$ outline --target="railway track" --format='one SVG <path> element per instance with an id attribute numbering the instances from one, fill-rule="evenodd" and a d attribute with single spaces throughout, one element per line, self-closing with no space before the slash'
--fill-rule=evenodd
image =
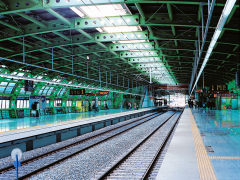
<path id="1" fill-rule="evenodd" d="M 109 126 L 105 128 L 100 130 L 92 135 L 86 137 L 78 141 L 67 145 L 36 156 L 22 161 L 22 165 L 19 169 L 19 179 L 25 179 L 46 169 L 50 167 L 60 163 L 65 160 L 74 156 L 84 151 L 118 135 L 129 130 L 146 122 L 162 114 L 163 113 L 154 113 L 146 115 L 116 124 L 112 127 Z M 0 169 L 0 174 L 10 179 L 13 179 L 10 177 L 14 177 L 15 168 L 12 166 L 8 166 Z M 42 163 L 38 163 L 39 160 Z"/>
<path id="2" fill-rule="evenodd" d="M 139 143 L 124 155 L 111 164 L 111 165 L 101 172 L 99 172 L 95 175 L 94 179 L 102 180 L 105 179 L 148 179 L 150 173 L 156 161 L 159 156 L 161 151 L 168 140 L 183 111 L 177 112 L 170 117 L 164 122 L 158 126 L 155 130 L 148 135 Z"/>

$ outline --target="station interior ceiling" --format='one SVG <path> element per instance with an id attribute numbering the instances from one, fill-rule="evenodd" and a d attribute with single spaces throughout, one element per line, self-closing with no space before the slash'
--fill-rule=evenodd
<path id="1" fill-rule="evenodd" d="M 140 85 L 148 85 L 150 80 L 150 70 L 153 84 L 190 84 L 198 36 L 198 27 L 200 27 L 200 41 L 202 41 L 202 12 L 205 25 L 208 17 L 208 1 L 204 0 L 203 9 L 200 0 L 166 1 L 151 1 L 141 0 L 137 1 L 123 0 L 108 1 L 104 0 L 0 0 L 0 48 L 1 70 L 5 69 L 7 73 L 17 75 L 26 73 L 35 78 L 41 77 L 50 80 L 68 82 L 79 84 L 86 84 L 90 86 L 99 87 L 99 73 L 103 82 L 108 82 L 108 88 L 123 90 L 134 87 L 136 82 Z M 239 1 L 237 1 L 228 18 L 204 70 L 204 81 L 206 86 L 213 83 L 224 84 L 234 79 L 238 68 L 239 50 Z M 206 40 L 198 67 L 198 72 L 207 51 L 210 42 L 224 7 L 226 0 L 216 0 Z M 202 82 L 202 75 L 199 80 L 200 85 Z"/>

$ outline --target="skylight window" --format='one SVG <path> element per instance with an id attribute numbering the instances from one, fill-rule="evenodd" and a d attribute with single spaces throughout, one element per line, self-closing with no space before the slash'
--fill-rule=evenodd
<path id="1" fill-rule="evenodd" d="M 131 40 L 127 41 L 119 41 L 119 43 L 133 43 L 146 42 L 146 40 Z"/>
<path id="2" fill-rule="evenodd" d="M 106 27 L 102 28 L 107 32 L 110 33 L 123 32 L 127 32 L 138 31 L 138 27 L 136 26 L 119 26 L 115 27 Z"/>
<path id="3" fill-rule="evenodd" d="M 88 16 L 92 18 L 95 17 L 100 17 L 113 16 L 126 15 L 126 12 L 120 4 L 114 4 L 112 5 L 105 5 L 89 6 L 81 6 L 81 8 Z"/>
<path id="4" fill-rule="evenodd" d="M 84 17 L 84 15 L 78 8 L 74 7 L 70 7 L 71 10 L 75 12 L 75 13 L 81 17 Z"/>

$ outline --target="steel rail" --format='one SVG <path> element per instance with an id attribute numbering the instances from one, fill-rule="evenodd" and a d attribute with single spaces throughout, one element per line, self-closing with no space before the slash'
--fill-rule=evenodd
<path id="1" fill-rule="evenodd" d="M 181 112 L 181 113 L 174 124 L 171 128 L 164 140 L 163 144 L 161 145 L 163 146 L 160 146 L 154 157 L 147 170 L 143 176 L 142 178 L 143 180 L 147 180 L 148 177 L 151 172 L 154 165 L 162 150 L 163 150 L 167 143 L 170 137 L 173 132 L 174 129 L 177 124 L 177 123 L 179 120 L 179 119 L 181 116 L 184 110 L 184 107 L 182 111 Z"/>
<path id="2" fill-rule="evenodd" d="M 157 112 L 155 113 L 151 113 L 151 114 L 144 117 L 137 118 L 137 119 L 126 124 L 124 124 L 122 125 L 111 129 L 100 133 L 89 137 L 87 137 L 81 140 L 64 146 L 50 151 L 36 156 L 29 159 L 27 159 L 21 162 L 22 165 L 26 164 L 30 162 L 45 156 L 48 155 L 52 154 L 60 150 L 68 148 L 68 147 L 76 145 L 82 142 L 98 136 L 112 131 L 120 128 L 133 123 L 142 119 L 147 118 L 151 116 L 153 116 L 157 114 Z M 7 171 L 15 167 L 12 165 L 10 166 L 8 166 L 0 169 L 0 173 L 5 172 L 3 171 Z"/>
<path id="3" fill-rule="evenodd" d="M 121 158 L 114 164 L 104 172 L 105 173 L 101 175 L 98 179 L 98 180 L 102 180 L 104 179 L 115 169 L 127 158 L 134 152 L 143 144 L 156 132 L 170 119 L 175 115 L 177 111 L 175 112 L 160 125 L 153 131 L 148 135 L 139 143 L 129 151 L 128 152 L 128 153 Z"/>
<path id="4" fill-rule="evenodd" d="M 20 177 L 19 176 L 19 180 L 22 180 L 30 177 L 44 170 L 53 166 L 74 156 L 95 146 L 112 138 L 121 134 L 134 128 L 136 128 L 135 127 L 147 122 L 148 121 L 162 114 L 158 114 L 158 115 L 151 117 L 148 119 L 138 124 L 128 128 L 122 131 L 112 135 L 95 143 L 81 149 L 62 158 L 48 164 L 47 165 L 34 170 L 31 172 L 24 175 Z M 41 157 L 45 157 L 49 155 L 47 152 L 45 155 L 41 155 Z M 66 147 L 65 148 L 61 148 L 62 150 L 66 149 Z M 30 162 L 34 161 L 34 159 L 31 161 L 27 161 Z M 22 164 L 28 164 L 23 162 Z M 35 160 L 38 160 L 36 157 Z M 89 139 L 92 138 L 91 136 Z M 112 131 L 112 130 L 113 129 L 109 130 Z M 106 133 L 108 132 L 103 132 Z M 144 119 L 143 117 L 142 119 Z"/>

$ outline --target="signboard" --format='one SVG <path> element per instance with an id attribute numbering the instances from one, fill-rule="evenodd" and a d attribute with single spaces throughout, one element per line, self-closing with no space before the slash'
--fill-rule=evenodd
<path id="1" fill-rule="evenodd" d="M 46 107 L 46 96 L 30 96 L 30 109 L 36 110 L 41 109 L 45 109 Z"/>
<path id="2" fill-rule="evenodd" d="M 209 94 L 228 94 L 230 92 L 228 91 L 208 91 Z"/>
<path id="3" fill-rule="evenodd" d="M 141 100 L 141 96 L 136 96 L 136 100 Z"/>
<path id="4" fill-rule="evenodd" d="M 32 92 L 33 90 L 33 81 L 27 80 L 25 80 L 25 89 L 24 87 L 25 91 L 29 91 Z"/>
<path id="5" fill-rule="evenodd" d="M 227 94 L 220 94 L 217 96 L 226 97 L 237 97 L 238 95 L 238 93 L 229 93 Z"/>
<path id="6" fill-rule="evenodd" d="M 150 99 L 154 99 L 154 97 L 150 97 Z"/>
<path id="7" fill-rule="evenodd" d="M 103 94 L 99 94 L 93 93 L 95 94 L 89 93 L 84 94 L 87 96 L 105 96 Z"/>
<path id="8" fill-rule="evenodd" d="M 195 91 L 197 92 L 203 92 L 203 90 L 202 89 L 198 89 L 198 90 Z"/>
<path id="9" fill-rule="evenodd" d="M 228 89 L 227 85 L 211 85 L 210 87 L 210 91 L 227 91 Z"/>
<path id="10" fill-rule="evenodd" d="M 70 89 L 70 91 L 69 95 L 85 95 L 85 89 Z"/>
<path id="11" fill-rule="evenodd" d="M 134 96 L 132 95 L 123 95 L 123 98 L 134 98 Z"/>
<path id="12" fill-rule="evenodd" d="M 99 94 L 102 95 L 108 95 L 109 93 L 109 91 L 99 91 Z"/>

